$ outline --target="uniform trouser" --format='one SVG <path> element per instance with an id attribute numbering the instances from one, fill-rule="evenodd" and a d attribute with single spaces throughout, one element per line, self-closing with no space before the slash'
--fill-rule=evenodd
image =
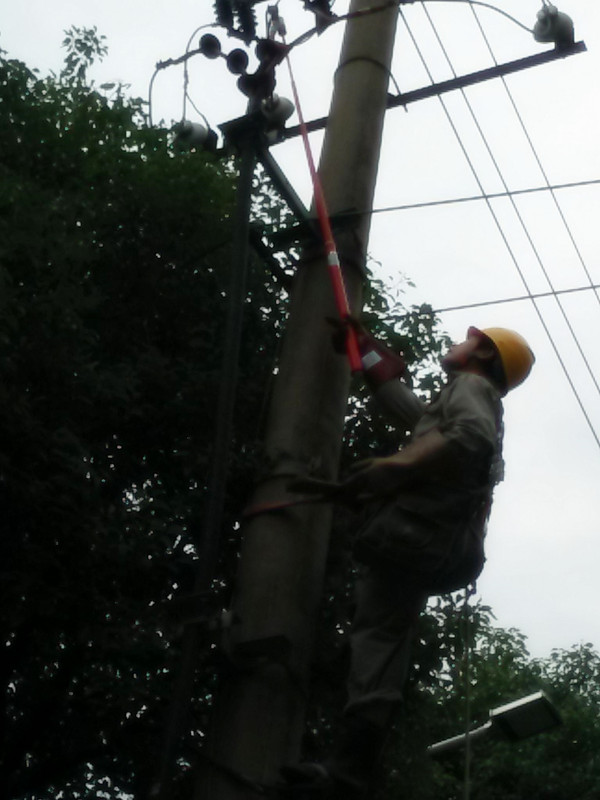
<path id="1" fill-rule="evenodd" d="M 409 585 L 393 571 L 385 571 L 378 568 L 363 566 L 359 573 L 356 588 L 356 610 L 351 633 L 351 664 L 348 685 L 348 702 L 344 713 L 361 717 L 381 727 L 387 727 L 395 709 L 402 700 L 403 690 L 409 668 L 411 645 L 419 615 L 427 602 L 427 594 L 420 588 Z"/>

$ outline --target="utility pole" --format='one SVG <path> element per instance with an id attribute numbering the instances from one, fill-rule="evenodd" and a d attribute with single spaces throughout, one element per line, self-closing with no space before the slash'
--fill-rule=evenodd
<path id="1" fill-rule="evenodd" d="M 252 784 L 274 784 L 282 764 L 299 759 L 304 722 L 304 714 L 315 627 L 321 596 L 332 510 L 328 505 L 310 505 L 254 514 L 243 526 L 243 543 L 233 602 L 234 621 L 224 645 L 229 667 L 223 673 L 195 798 L 201 800 L 253 800 L 257 793 Z M 265 443 L 266 475 L 256 490 L 251 506 L 256 509 L 290 499 L 286 486 L 291 476 L 308 474 L 328 479 L 336 478 L 350 378 L 346 360 L 333 352 L 326 316 L 336 316 L 333 296 L 323 251 L 305 250 L 291 293 L 290 314 L 267 426 Z M 319 169 L 330 215 L 372 208 L 387 95 L 387 89 L 398 11 L 396 4 L 348 19 Z M 367 213 L 352 217 L 352 222 L 335 234 L 351 309 L 360 311 L 370 219 Z M 351 0 L 351 14 L 371 7 L 371 0 Z"/>

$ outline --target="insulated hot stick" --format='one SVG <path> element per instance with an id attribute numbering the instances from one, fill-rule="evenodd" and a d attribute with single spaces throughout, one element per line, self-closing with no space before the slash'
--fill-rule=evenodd
<path id="1" fill-rule="evenodd" d="M 316 169 L 309 142 L 307 129 L 302 112 L 298 93 L 289 57 L 285 55 L 290 77 L 291 86 L 299 120 L 299 125 L 313 186 L 315 205 L 326 253 L 328 269 L 334 294 L 335 303 L 339 316 L 343 321 L 351 314 L 342 274 L 339 259 L 333 236 L 327 207 L 320 179 Z M 353 372 L 361 371 L 362 367 L 356 334 L 352 326 L 347 326 L 346 349 L 350 366 Z"/>

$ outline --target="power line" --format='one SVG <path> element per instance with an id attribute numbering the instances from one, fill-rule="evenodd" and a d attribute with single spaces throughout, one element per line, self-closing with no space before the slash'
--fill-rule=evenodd
<path id="1" fill-rule="evenodd" d="M 537 164 L 550 192 L 557 210 L 562 221 L 590 285 L 593 283 L 591 275 L 565 216 L 552 187 L 550 185 L 548 177 L 536 149 L 525 125 L 524 121 L 504 76 L 501 76 L 503 85 Z M 475 8 L 471 7 L 472 12 L 485 43 L 495 65 L 498 63 L 488 38 L 484 30 Z M 600 295 L 595 291 L 595 295 L 600 305 Z"/>
<path id="2" fill-rule="evenodd" d="M 421 0 L 421 2 L 437 2 L 456 3 L 460 2 L 467 3 L 472 6 L 475 5 L 487 8 L 496 12 L 504 16 L 523 29 L 532 34 L 533 34 L 533 30 L 507 12 L 491 4 L 477 0 Z"/>
<path id="3" fill-rule="evenodd" d="M 468 309 L 515 302 L 526 301 L 548 297 L 555 297 L 556 295 L 569 294 L 587 291 L 600 288 L 600 284 L 595 284 L 591 286 L 577 287 L 561 290 L 524 295 L 508 298 L 500 298 L 491 300 L 459 305 L 436 309 L 432 313 L 436 314 Z"/>
<path id="4" fill-rule="evenodd" d="M 488 199 L 487 204 L 501 237 L 517 271 L 528 293 L 528 298 L 532 303 L 541 324 L 545 332 L 589 427 L 592 434 L 600 449 L 600 438 L 596 432 L 590 418 L 565 364 L 556 344 L 539 308 L 536 303 L 510 244 L 490 201 Z M 447 107 L 442 97 L 438 97 L 447 118 L 482 194 L 485 194 L 483 187 L 476 170 Z M 427 64 L 422 52 L 404 15 L 401 8 L 400 14 L 417 53 L 432 83 L 434 82 L 432 74 Z"/>
<path id="5" fill-rule="evenodd" d="M 367 212 L 354 212 L 338 215 L 339 218 L 360 213 L 378 214 L 417 209 L 485 200 L 491 200 L 513 196 L 575 188 L 600 184 L 600 179 L 592 179 L 588 180 L 564 183 L 495 193 L 487 193 L 475 195 L 414 203 L 374 208 Z"/>
<path id="6" fill-rule="evenodd" d="M 398 6 L 401 14 L 401 6 L 404 4 L 412 4 L 417 0 L 388 0 L 385 2 L 371 6 L 361 10 L 341 15 L 331 14 L 332 15 L 319 14 L 327 20 L 327 26 L 352 19 L 369 16 L 386 10 L 394 6 Z M 492 10 L 508 19 L 529 33 L 533 34 L 533 30 L 510 14 L 502 9 L 492 4 L 478 0 L 426 0 L 427 2 L 466 3 L 483 7 Z M 289 44 L 290 49 L 304 43 L 314 35 L 322 32 L 319 27 L 315 26 L 299 36 Z"/>
<path id="7" fill-rule="evenodd" d="M 508 192 L 508 186 L 504 177 L 503 173 L 465 91 L 461 89 L 462 96 L 482 141 L 506 192 Z M 554 291 L 554 286 L 537 247 L 519 210 L 513 196 L 508 194 L 510 203 L 542 272 L 551 290 Z M 556 302 L 574 342 L 599 395 L 600 395 L 600 386 L 576 333 L 559 297 L 555 295 Z M 454 76 L 456 75 L 452 62 L 433 21 L 423 1 L 423 8 L 425 13 L 444 56 Z M 535 153 L 531 139 L 527 137 L 530 145 Z M 525 131 L 524 122 L 520 119 L 522 127 Z M 528 286 L 524 283 L 529 292 Z"/>

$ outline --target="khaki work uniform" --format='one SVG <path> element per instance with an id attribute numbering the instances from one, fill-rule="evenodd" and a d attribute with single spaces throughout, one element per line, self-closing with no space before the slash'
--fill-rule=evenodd
<path id="1" fill-rule="evenodd" d="M 355 557 L 361 563 L 356 590 L 356 610 L 351 636 L 352 656 L 346 713 L 360 716 L 378 725 L 386 725 L 395 706 L 400 702 L 409 664 L 410 644 L 417 619 L 429 595 L 458 590 L 477 578 L 483 566 L 483 537 L 501 457 L 502 408 L 500 393 L 485 377 L 459 372 L 451 376 L 448 383 L 432 403 L 425 405 L 399 380 L 388 381 L 374 395 L 381 406 L 403 427 L 413 431 L 413 440 L 436 428 L 449 442 L 450 467 L 438 472 L 434 467 L 407 483 L 393 496 L 380 503 L 364 527 L 359 531 L 355 543 Z"/>

